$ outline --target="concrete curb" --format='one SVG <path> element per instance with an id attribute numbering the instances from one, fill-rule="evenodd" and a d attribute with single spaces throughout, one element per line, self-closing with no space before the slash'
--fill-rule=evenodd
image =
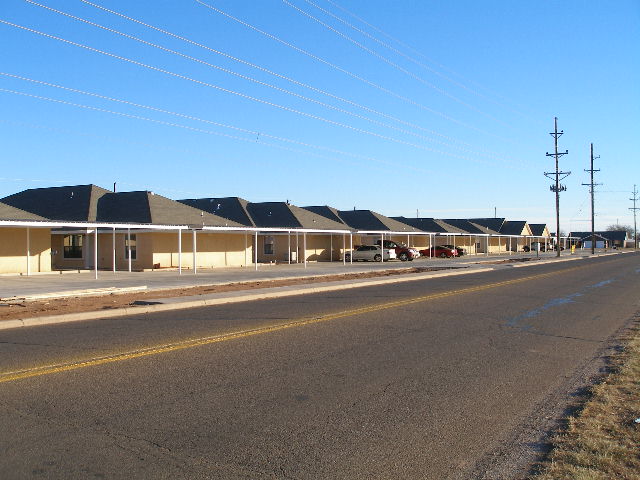
<path id="1" fill-rule="evenodd" d="M 25 327 L 48 325 L 98 319 L 103 319 L 162 312 L 201 307 L 237 303 L 242 302 L 333 291 L 420 280 L 441 277 L 461 275 L 491 271 L 491 268 L 478 268 L 471 270 L 457 270 L 442 272 L 432 272 L 380 279 L 352 280 L 328 282 L 319 286 L 313 285 L 306 287 L 273 287 L 247 293 L 241 292 L 235 295 L 227 293 L 202 296 L 197 300 L 181 300 L 185 297 L 158 299 L 158 303 L 164 301 L 169 303 L 141 306 L 136 306 L 107 310 L 83 312 L 0 321 L 0 330 Z"/>
<path id="2" fill-rule="evenodd" d="M 273 287 L 256 290 L 249 294 L 245 291 L 231 292 L 199 296 L 199 300 L 187 300 L 191 297 L 182 297 L 158 299 L 158 302 L 170 302 L 153 305 L 137 306 L 106 310 L 55 315 L 0 321 L 0 330 L 34 326 L 49 325 L 88 320 L 113 318 L 131 315 L 137 315 L 217 305 L 237 303 L 241 302 L 332 291 L 411 281 L 492 271 L 495 268 L 483 267 L 466 270 L 459 269 L 455 270 L 428 272 L 420 274 L 397 275 L 392 277 L 360 280 L 343 280 L 325 283 L 320 286 L 309 285 L 308 287 Z M 521 268 L 551 263 L 596 258 L 603 256 L 615 255 L 623 252 L 611 252 L 596 256 L 556 257 L 533 262 L 526 262 L 516 265 L 511 265 L 512 268 Z M 478 262 L 477 266 L 487 262 Z"/>

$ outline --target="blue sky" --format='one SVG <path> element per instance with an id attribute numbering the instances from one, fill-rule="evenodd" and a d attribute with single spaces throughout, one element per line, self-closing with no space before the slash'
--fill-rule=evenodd
<path id="1" fill-rule="evenodd" d="M 600 157 L 596 162 L 596 229 L 613 223 L 632 224 L 632 186 L 640 183 L 640 48 L 640 1 L 515 1 L 250 0 L 91 0 L 4 0 L 0 6 L 0 103 L 0 138 L 3 147 L 0 197 L 29 188 L 92 183 L 121 191 L 148 190 L 173 198 L 240 196 L 254 202 L 288 200 L 299 206 L 328 204 L 340 209 L 371 209 L 386 215 L 460 218 L 497 216 L 555 226 L 555 198 L 543 173 L 554 171 L 552 135 L 554 116 L 564 133 L 560 138 L 561 170 L 572 172 L 561 196 L 561 230 L 590 230 L 589 174 L 589 143 Z"/>

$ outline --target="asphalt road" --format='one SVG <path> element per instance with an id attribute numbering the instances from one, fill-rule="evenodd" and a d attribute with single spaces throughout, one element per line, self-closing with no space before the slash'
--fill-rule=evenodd
<path id="1" fill-rule="evenodd" d="M 2 331 L 0 337 L 0 479 L 44 478 L 51 479 L 97 478 L 116 479 L 424 479 L 519 478 L 540 448 L 539 442 L 579 389 L 598 368 L 615 335 L 640 312 L 640 254 L 625 254 L 606 257 L 358 289 L 159 314 Z"/>

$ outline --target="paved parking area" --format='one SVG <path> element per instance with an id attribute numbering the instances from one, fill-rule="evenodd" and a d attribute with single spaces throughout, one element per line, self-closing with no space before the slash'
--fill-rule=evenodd
<path id="1" fill-rule="evenodd" d="M 146 286 L 148 290 L 158 290 L 191 286 L 227 284 L 237 282 L 260 281 L 288 278 L 368 272 L 377 270 L 398 269 L 417 267 L 441 267 L 472 268 L 486 262 L 532 257 L 536 254 L 488 255 L 469 256 L 453 259 L 428 258 L 424 257 L 411 262 L 392 261 L 379 263 L 369 262 L 357 262 L 346 265 L 339 261 L 314 263 L 302 264 L 259 264 L 257 271 L 254 267 L 199 269 L 195 275 L 192 271 L 183 269 L 182 276 L 175 270 L 166 270 L 147 272 L 122 272 L 100 271 L 96 280 L 92 271 L 39 274 L 28 276 L 0 276 L 0 298 L 113 287 L 124 288 Z M 541 258 L 555 259 L 555 252 L 540 254 Z M 563 258 L 572 255 L 563 253 Z"/>

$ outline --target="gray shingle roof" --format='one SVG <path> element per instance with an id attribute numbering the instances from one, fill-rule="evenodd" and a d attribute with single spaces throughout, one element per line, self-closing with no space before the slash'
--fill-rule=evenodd
<path id="1" fill-rule="evenodd" d="M 0 202 L 0 220 L 9 220 L 32 221 L 43 221 L 48 220 L 43 217 L 14 207 Z"/>
<path id="2" fill-rule="evenodd" d="M 361 231 L 382 231 L 405 232 L 409 233 L 414 232 L 422 232 L 419 229 L 405 223 L 403 223 L 370 210 L 340 210 L 338 213 L 340 217 L 348 226 Z"/>
<path id="3" fill-rule="evenodd" d="M 506 218 L 494 218 L 488 217 L 490 218 L 470 218 L 469 221 L 477 225 L 488 228 L 496 233 L 501 232 L 502 226 Z"/>
<path id="4" fill-rule="evenodd" d="M 115 222 L 162 225 L 220 226 L 241 227 L 241 224 L 167 198 L 147 191 L 108 193 L 102 196 L 98 202 L 98 213 L 97 222 Z"/>
<path id="5" fill-rule="evenodd" d="M 487 228 L 471 222 L 470 220 L 464 219 L 443 219 L 442 221 L 452 226 L 456 229 L 463 233 L 474 234 L 496 234 L 498 233 Z"/>
<path id="6" fill-rule="evenodd" d="M 447 225 L 443 222 L 432 218 L 410 218 L 400 216 L 402 217 L 391 217 L 392 219 L 411 226 L 423 232 L 436 233 L 455 233 L 450 231 L 451 227 Z"/>
<path id="7" fill-rule="evenodd" d="M 522 235 L 526 227 L 527 223 L 526 221 L 504 221 L 501 228 L 500 233 L 504 235 Z"/>
<path id="8" fill-rule="evenodd" d="M 97 213 L 97 203 L 99 198 L 110 191 L 94 185 L 80 185 L 76 186 L 54 187 L 47 188 L 29 189 L 0 199 L 1 202 L 14 207 L 40 216 L 50 220 L 91 222 L 96 221 Z"/>
<path id="9" fill-rule="evenodd" d="M 529 224 L 529 226 L 532 232 L 532 235 L 537 236 L 542 236 L 546 227 L 546 224 Z"/>
<path id="10" fill-rule="evenodd" d="M 627 232 L 623 230 L 621 231 L 594 231 L 595 234 L 600 236 L 611 241 L 624 242 L 627 238 Z M 584 240 L 589 240 L 592 234 L 590 231 L 588 232 L 571 232 L 568 236 L 577 237 Z"/>
<path id="11" fill-rule="evenodd" d="M 179 200 L 177 201 L 195 208 L 230 220 L 247 227 L 254 227 L 255 225 L 247 210 L 247 206 L 249 202 L 239 197 L 225 197 L 221 198 L 211 198 L 189 199 Z"/>
<path id="12" fill-rule="evenodd" d="M 247 204 L 247 210 L 257 227 L 272 228 L 298 228 L 324 230 L 349 230 L 342 222 L 336 221 L 306 209 L 289 204 L 285 202 L 269 202 L 251 203 Z"/>
<path id="13" fill-rule="evenodd" d="M 346 227 L 347 226 L 340 217 L 338 210 L 332 207 L 328 206 L 307 206 L 303 208 L 314 213 L 322 216 L 328 219 L 336 222 L 341 223 Z"/>

